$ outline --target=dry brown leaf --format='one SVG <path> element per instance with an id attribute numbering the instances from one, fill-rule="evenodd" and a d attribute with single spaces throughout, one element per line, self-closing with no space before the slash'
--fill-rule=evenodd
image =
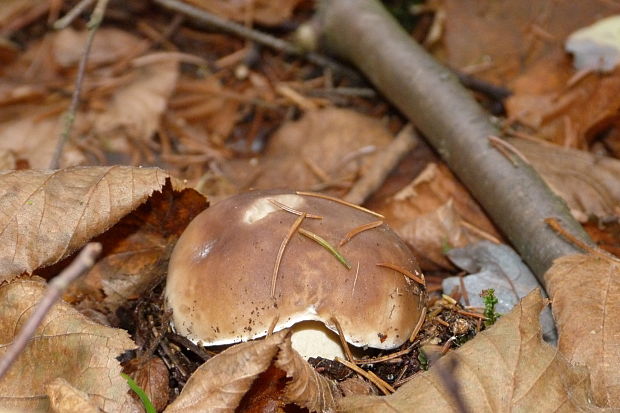
<path id="1" fill-rule="evenodd" d="M 63 378 L 74 387 L 87 394 L 93 404 L 106 411 L 135 411 L 133 402 L 128 393 L 129 387 L 120 375 L 121 367 L 116 359 L 121 353 L 136 347 L 126 331 L 103 326 L 89 320 L 66 303 L 60 302 L 52 308 L 14 364 L 0 381 L 0 407 L 19 409 L 34 412 L 48 410 L 49 404 L 45 387 L 58 377 Z M 0 285 L 0 358 L 34 310 L 44 293 L 45 283 L 35 279 L 22 279 Z"/>
<path id="2" fill-rule="evenodd" d="M 575 254 L 557 259 L 545 275 L 546 284 L 553 301 L 553 312 L 560 337 L 559 350 L 574 364 L 584 364 L 589 368 L 593 391 L 594 401 L 599 405 L 620 408 L 620 374 L 618 368 L 620 361 L 620 261 L 600 256 Z"/>
<path id="3" fill-rule="evenodd" d="M 40 267 L 52 264 L 67 256 L 95 236 L 103 232 L 141 204 L 154 192 L 161 189 L 169 177 L 166 172 L 156 168 L 114 167 L 78 167 L 54 171 L 25 170 L 0 173 L 0 229 L 0 281 L 8 280 L 24 272 L 30 273 Z"/>
<path id="4" fill-rule="evenodd" d="M 236 0 L 232 1 L 228 0 L 184 0 L 189 3 L 222 17 L 232 20 L 243 22 L 248 19 L 264 25 L 278 25 L 290 18 L 294 9 L 301 0 Z"/>
<path id="5" fill-rule="evenodd" d="M 166 413 L 192 411 L 212 411 L 233 412 L 258 375 L 267 370 L 279 350 L 278 346 L 282 344 L 288 334 L 288 330 L 283 330 L 264 339 L 239 344 L 232 347 L 215 356 L 197 369 L 189 379 L 178 398 L 165 409 Z"/>
<path id="6" fill-rule="evenodd" d="M 333 382 L 320 375 L 298 352 L 293 349 L 291 340 L 287 337 L 285 341 L 279 345 L 280 349 L 275 365 L 286 372 L 286 377 L 292 379 L 287 382 L 284 395 L 288 403 L 294 403 L 313 412 L 334 412 L 336 409 L 336 400 L 341 397 L 339 390 Z"/>
<path id="7" fill-rule="evenodd" d="M 524 412 L 561 411 L 565 412 L 588 411 L 601 411 L 588 404 L 588 376 L 585 370 L 570 366 L 559 352 L 541 340 L 541 332 L 538 318 L 544 304 L 540 292 L 534 291 L 527 296 L 510 313 L 505 315 L 491 328 L 479 334 L 456 351 L 451 351 L 427 371 L 416 376 L 390 396 L 382 397 L 351 396 L 339 400 L 340 411 L 354 413 L 383 411 L 400 412 L 451 412 L 460 410 L 442 379 L 440 368 L 458 385 L 469 412 L 502 412 L 517 411 Z M 454 361 L 456 366 L 453 372 L 448 368 Z"/>
<path id="8" fill-rule="evenodd" d="M 375 119 L 351 110 L 334 108 L 329 108 L 306 113 L 300 120 L 286 123 L 271 137 L 262 157 L 257 164 L 250 163 L 243 161 L 232 163 L 232 171 L 224 170 L 235 177 L 234 181 L 241 182 L 256 189 L 281 188 L 289 188 L 313 190 L 330 189 L 337 189 L 339 196 L 347 192 L 338 185 L 349 184 L 371 164 L 376 156 L 374 152 L 379 151 L 392 141 L 393 137 L 381 123 Z M 319 176 L 322 172 L 328 176 L 326 182 Z M 367 148 L 371 153 L 364 152 Z"/>
<path id="9" fill-rule="evenodd" d="M 582 222 L 586 221 L 591 214 L 603 218 L 620 214 L 620 161 L 612 158 L 597 156 L 587 152 L 550 145 L 540 144 L 522 139 L 509 139 L 510 143 L 523 153 L 552 189 L 567 202 L 574 216 Z"/>
<path id="10" fill-rule="evenodd" d="M 449 269 L 455 268 L 445 255 L 446 250 L 452 248 L 459 248 L 480 240 L 477 236 L 469 234 L 461 225 L 461 220 L 454 208 L 452 200 L 450 200 L 434 211 L 414 218 L 409 222 L 395 229 L 401 238 L 414 250 L 422 268 L 426 270 Z"/>
<path id="11" fill-rule="evenodd" d="M 51 408 L 54 412 L 63 413 L 98 413 L 103 412 L 97 406 L 92 403 L 88 395 L 84 392 L 75 388 L 63 378 L 59 377 L 51 381 L 51 383 L 45 386 L 46 393 L 49 398 Z"/>
<path id="12" fill-rule="evenodd" d="M 111 228 L 93 240 L 103 244 L 103 252 L 94 267 L 85 275 L 71 285 L 64 296 L 65 300 L 75 304 L 81 310 L 94 310 L 108 315 L 108 320 L 117 326 L 116 313 L 117 308 L 137 298 L 164 278 L 167 273 L 167 266 L 170 253 L 176 241 L 192 219 L 208 206 L 204 197 L 191 189 L 177 191 L 168 181 L 160 191 L 153 193 L 146 202 L 120 220 Z"/>
<path id="13" fill-rule="evenodd" d="M 501 237 L 476 202 L 443 164 L 430 163 L 413 181 L 392 196 L 376 202 L 369 206 L 386 216 L 386 220 L 393 229 L 416 251 L 423 269 L 432 270 L 439 268 L 453 268 L 452 264 L 443 255 L 446 247 L 460 247 L 484 238 L 476 230 L 471 230 L 472 226 L 482 231 L 492 238 L 501 240 Z"/>
<path id="14" fill-rule="evenodd" d="M 94 129 L 92 133 L 100 139 L 104 140 L 110 148 L 121 152 L 129 144 L 137 140 L 145 142 L 151 139 L 160 124 L 160 117 L 166 108 L 168 100 L 174 89 L 178 75 L 178 63 L 174 60 L 154 63 L 134 68 L 131 74 L 132 80 L 114 92 L 104 112 L 91 114 Z"/>
<path id="15" fill-rule="evenodd" d="M 541 61 L 531 67 L 514 81 L 514 94 L 505 102 L 508 116 L 521 122 L 533 129 L 538 136 L 562 146 L 583 149 L 600 134 L 619 122 L 618 113 L 620 106 L 620 68 L 607 75 L 588 74 L 570 88 L 569 83 L 576 74 L 569 59 L 559 50 L 551 57 Z"/>
<path id="16" fill-rule="evenodd" d="M 143 361 L 139 359 L 132 360 L 125 366 L 124 371 L 134 378 L 139 387 L 142 388 L 157 411 L 163 411 L 168 403 L 169 394 L 169 372 L 165 364 L 161 358 L 157 357 L 153 357 Z M 134 398 L 138 400 L 138 396 L 134 393 Z"/>
<path id="17" fill-rule="evenodd" d="M 515 76 L 525 70 L 533 63 L 541 59 L 546 59 L 553 50 L 563 50 L 563 40 L 570 33 L 601 18 L 617 12 L 617 5 L 612 2 L 583 0 L 564 2 L 551 0 L 501 1 L 489 0 L 435 0 L 437 7 L 445 13 L 445 22 L 440 53 L 450 66 L 461 69 L 468 69 L 488 81 L 504 84 L 508 84 Z"/>

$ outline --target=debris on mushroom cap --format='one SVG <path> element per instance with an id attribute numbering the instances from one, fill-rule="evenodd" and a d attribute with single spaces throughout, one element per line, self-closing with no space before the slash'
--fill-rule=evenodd
<path id="1" fill-rule="evenodd" d="M 420 316 L 425 300 L 423 277 L 409 248 L 387 225 L 368 224 L 378 219 L 367 211 L 309 194 L 275 190 L 250 192 L 228 198 L 204 211 L 193 220 L 179 239 L 171 257 L 166 289 L 166 304 L 173 312 L 172 320 L 178 333 L 205 345 L 223 345 L 254 339 L 306 320 L 319 320 L 333 331 L 337 331 L 334 319 L 340 324 L 346 341 L 354 345 L 388 349 L 400 346 L 409 338 Z M 369 229 L 354 231 L 365 225 Z"/>

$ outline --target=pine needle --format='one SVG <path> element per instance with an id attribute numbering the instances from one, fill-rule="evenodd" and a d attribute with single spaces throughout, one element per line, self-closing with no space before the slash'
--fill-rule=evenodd
<path id="1" fill-rule="evenodd" d="M 330 200 L 350 207 L 370 214 L 382 219 L 386 218 L 378 213 L 368 209 L 352 203 L 350 203 L 341 199 L 318 193 L 313 192 L 297 191 L 296 194 L 320 198 Z"/>
<path id="2" fill-rule="evenodd" d="M 274 267 L 272 278 L 271 293 L 271 297 L 275 299 L 275 292 L 278 272 L 283 254 L 286 247 L 291 238 L 306 217 L 306 213 L 302 213 L 302 215 L 298 217 L 291 227 L 288 233 L 282 242 L 277 255 L 276 261 Z"/>
<path id="3" fill-rule="evenodd" d="M 299 233 L 316 242 L 320 245 L 326 249 L 335 257 L 349 270 L 351 269 L 351 266 L 344 256 L 339 252 L 330 244 L 326 240 L 315 234 L 311 232 L 301 228 L 299 228 Z"/>

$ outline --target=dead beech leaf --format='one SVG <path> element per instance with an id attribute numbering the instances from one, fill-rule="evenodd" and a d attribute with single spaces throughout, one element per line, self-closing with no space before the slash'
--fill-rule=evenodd
<path id="1" fill-rule="evenodd" d="M 573 215 L 582 222 L 586 221 L 589 216 L 593 215 L 604 218 L 620 214 L 620 161 L 612 158 L 597 156 L 588 152 L 550 145 L 540 144 L 522 139 L 509 139 L 510 143 L 520 150 L 533 166 L 541 175 L 554 192 L 566 201 Z"/>
<path id="2" fill-rule="evenodd" d="M 320 375 L 298 352 L 293 349 L 291 340 L 288 337 L 279 345 L 280 349 L 275 364 L 277 367 L 286 372 L 286 376 L 291 379 L 286 385 L 284 395 L 287 401 L 308 409 L 312 412 L 336 412 L 336 400 L 342 396 L 334 382 L 333 382 Z"/>
<path id="3" fill-rule="evenodd" d="M 282 188 L 295 188 L 301 190 L 328 190 L 342 196 L 352 183 L 374 160 L 377 152 L 391 142 L 393 137 L 383 125 L 375 119 L 351 110 L 335 108 L 327 108 L 306 113 L 300 120 L 286 123 L 271 137 L 262 158 L 255 164 L 245 161 L 233 162 L 226 166 L 224 172 L 233 176 L 235 181 L 257 189 Z"/>
<path id="4" fill-rule="evenodd" d="M 174 89 L 178 75 L 178 63 L 174 61 L 163 61 L 134 68 L 131 74 L 132 80 L 114 92 L 104 113 L 92 113 L 94 127 L 93 134 L 105 141 L 112 148 L 121 151 L 131 142 L 140 141 L 145 142 L 151 139 L 160 124 L 160 117 L 166 108 L 168 100 Z"/>
<path id="5" fill-rule="evenodd" d="M 169 393 L 169 372 L 163 360 L 158 357 L 153 357 L 142 362 L 137 359 L 131 360 L 125 368 L 125 372 L 129 374 L 144 391 L 157 411 L 163 411 L 168 403 Z M 139 400 L 137 394 L 133 393 L 134 399 Z"/>
<path id="6" fill-rule="evenodd" d="M 545 275 L 546 284 L 553 301 L 553 311 L 560 336 L 559 349 L 572 364 L 584 364 L 588 367 L 592 384 L 594 400 L 597 405 L 620 409 L 620 374 L 618 368 L 620 361 L 620 261 L 592 255 L 576 254 L 557 259 Z"/>
<path id="7" fill-rule="evenodd" d="M 116 357 L 135 346 L 126 331 L 103 326 L 89 320 L 66 303 L 60 302 L 52 308 L 22 353 L 0 382 L 0 408 L 25 410 L 33 412 L 48 411 L 49 401 L 46 395 L 46 386 L 59 377 L 64 379 L 72 386 L 87 394 L 91 402 L 105 411 L 135 411 L 133 402 L 128 393 L 129 387 L 120 375 L 121 367 Z M 8 346 L 30 316 L 43 295 L 45 283 L 36 279 L 20 279 L 0 286 L 0 358 L 5 353 Z"/>
<path id="8" fill-rule="evenodd" d="M 49 397 L 50 405 L 51 409 L 55 412 L 70 413 L 98 413 L 102 411 L 90 401 L 89 395 L 82 391 L 77 389 L 64 379 L 59 377 L 55 379 L 49 384 L 45 386 L 47 396 Z"/>
<path id="9" fill-rule="evenodd" d="M 166 408 L 165 413 L 192 411 L 211 411 L 234 412 L 239 403 L 258 375 L 268 369 L 279 350 L 279 346 L 285 339 L 289 331 L 283 330 L 264 339 L 239 344 L 229 348 L 211 359 L 197 369 L 187 382 L 181 393 L 175 401 Z"/>
<path id="10" fill-rule="evenodd" d="M 458 384 L 460 394 L 469 412 L 496 412 L 601 411 L 588 404 L 589 381 L 585 369 L 571 366 L 557 350 L 542 341 L 538 317 L 544 305 L 540 292 L 534 290 L 520 302 L 510 313 L 505 315 L 491 328 L 481 333 L 457 350 L 449 352 L 427 371 L 419 374 L 401 387 L 393 394 L 385 397 L 369 396 L 351 396 L 339 400 L 340 411 L 353 413 L 385 411 L 398 412 L 453 412 L 460 410 L 442 379 L 440 369 L 445 369 L 445 373 Z M 452 372 L 447 367 L 453 363 L 457 364 Z"/>
<path id="11" fill-rule="evenodd" d="M 98 234 L 103 232 L 141 204 L 155 191 L 160 190 L 169 177 L 167 173 L 157 168 L 113 167 L 78 167 L 55 171 L 23 170 L 0 173 L 0 246 L 0 283 L 24 272 L 30 273 L 40 267 L 52 264 L 67 256 Z"/>
<path id="12" fill-rule="evenodd" d="M 85 275 L 70 285 L 64 296 L 65 300 L 74 304 L 80 310 L 94 310 L 106 314 L 113 325 L 118 325 L 115 311 L 129 300 L 135 300 L 165 277 L 167 273 L 168 260 L 174 244 L 191 220 L 207 207 L 206 199 L 192 189 L 176 190 L 168 180 L 161 190 L 153 193 L 143 204 L 120 220 L 111 228 L 93 240 L 103 245 L 103 252 L 94 267 Z"/>

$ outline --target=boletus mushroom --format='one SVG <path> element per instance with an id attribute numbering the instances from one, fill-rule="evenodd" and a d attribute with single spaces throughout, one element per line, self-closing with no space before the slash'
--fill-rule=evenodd
<path id="1" fill-rule="evenodd" d="M 227 198 L 199 214 L 187 227 L 175 247 L 170 260 L 166 289 L 166 306 L 173 311 L 172 320 L 177 332 L 202 345 L 225 345 L 254 339 L 285 328 L 293 327 L 293 346 L 305 357 L 315 356 L 330 357 L 342 354 L 338 334 L 353 346 L 392 350 L 408 340 L 421 316 L 426 297 L 423 277 L 409 248 L 382 220 L 379 214 L 335 199 L 312 193 L 272 190 L 250 192 Z"/>

